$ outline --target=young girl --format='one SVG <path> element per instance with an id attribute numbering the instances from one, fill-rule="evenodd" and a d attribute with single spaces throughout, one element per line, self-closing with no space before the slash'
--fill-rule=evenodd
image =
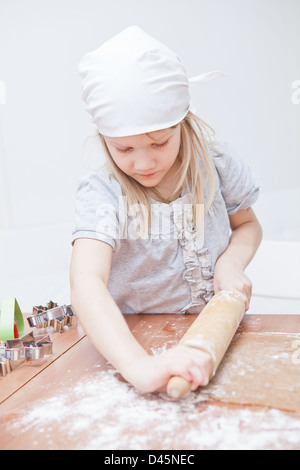
<path id="1" fill-rule="evenodd" d="M 226 147 L 221 148 L 211 141 L 208 127 L 190 109 L 189 86 L 191 82 L 200 82 L 205 75 L 189 81 L 178 57 L 165 46 L 136 27 L 129 27 L 94 51 L 85 55 L 78 66 L 82 80 L 82 97 L 97 129 L 106 154 L 107 167 L 82 179 L 79 185 L 76 204 L 76 226 L 73 233 L 73 251 L 71 265 L 71 302 L 88 336 L 104 357 L 119 370 L 122 376 L 142 392 L 164 390 L 171 375 L 180 375 L 192 382 L 192 390 L 208 383 L 212 359 L 206 352 L 180 345 L 160 355 L 150 356 L 133 337 L 123 317 L 122 313 L 199 313 L 214 294 L 223 289 L 237 291 L 243 295 L 248 310 L 251 296 L 251 283 L 244 271 L 257 250 L 262 236 L 260 226 L 251 207 L 258 197 L 258 186 L 247 166 Z"/>

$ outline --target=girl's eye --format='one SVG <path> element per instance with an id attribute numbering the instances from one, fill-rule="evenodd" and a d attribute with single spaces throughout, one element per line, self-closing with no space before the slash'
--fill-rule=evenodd
<path id="1" fill-rule="evenodd" d="M 122 153 L 126 153 L 130 151 L 132 149 L 130 148 L 127 148 L 123 149 L 117 149 L 118 151 Z"/>
<path id="2" fill-rule="evenodd" d="M 154 144 L 154 148 L 161 148 L 167 145 L 168 141 L 168 139 L 166 142 L 159 144 Z"/>
<path id="3" fill-rule="evenodd" d="M 132 149 L 130 146 L 129 148 L 125 148 L 121 149 L 122 148 L 117 148 L 118 152 L 123 153 L 127 153 L 131 151 Z M 167 145 L 169 140 L 167 140 L 167 141 L 160 144 L 153 144 L 153 147 L 156 148 L 161 148 Z"/>

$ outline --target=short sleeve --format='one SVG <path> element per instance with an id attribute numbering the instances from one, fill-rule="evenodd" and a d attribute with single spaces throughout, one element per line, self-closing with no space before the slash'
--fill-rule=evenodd
<path id="1" fill-rule="evenodd" d="M 121 189 L 118 183 L 106 173 L 91 173 L 80 180 L 78 186 L 75 204 L 75 225 L 72 234 L 72 243 L 79 238 L 90 238 L 99 240 L 110 244 L 115 252 L 118 236 L 118 199 L 121 194 Z"/>
<path id="2" fill-rule="evenodd" d="M 220 152 L 216 153 L 214 157 L 216 169 L 218 174 L 221 193 L 225 203 L 227 211 L 229 215 L 236 213 L 238 210 L 250 208 L 256 201 L 259 195 L 259 185 L 250 168 L 239 156 L 236 152 L 227 145 L 222 145 Z"/>

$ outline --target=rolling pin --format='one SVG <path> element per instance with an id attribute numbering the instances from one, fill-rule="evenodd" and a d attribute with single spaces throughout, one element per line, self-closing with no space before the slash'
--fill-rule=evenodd
<path id="1" fill-rule="evenodd" d="M 200 349 L 210 354 L 213 364 L 210 375 L 210 379 L 214 376 L 218 367 L 224 356 L 245 313 L 245 301 L 241 294 L 236 292 L 223 290 L 213 296 L 182 338 L 179 344 Z M 191 389 L 191 382 L 180 376 L 173 376 L 169 381 L 167 387 L 167 394 L 172 398 L 178 399 L 184 397 Z"/>

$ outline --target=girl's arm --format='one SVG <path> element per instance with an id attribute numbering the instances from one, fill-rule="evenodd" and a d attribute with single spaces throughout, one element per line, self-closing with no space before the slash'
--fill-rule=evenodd
<path id="1" fill-rule="evenodd" d="M 91 239 L 79 239 L 75 241 L 72 255 L 70 275 L 71 291 L 71 303 L 75 310 L 85 331 L 89 338 L 100 352 L 104 352 L 105 358 L 119 369 L 121 369 L 135 357 L 142 356 L 146 354 L 142 348 L 132 335 L 123 316 L 110 294 L 107 288 L 109 280 L 112 255 L 112 250 L 111 246 L 103 242 Z"/>
<path id="2" fill-rule="evenodd" d="M 90 239 L 79 239 L 75 241 L 72 256 L 70 273 L 71 289 L 71 303 L 87 335 L 98 350 L 128 381 L 141 391 L 148 392 L 160 389 L 164 390 L 170 377 L 174 375 L 180 375 L 192 381 L 194 390 L 200 385 L 204 385 L 208 383 L 211 365 L 211 359 L 209 355 L 201 351 L 183 346 L 178 346 L 160 355 L 151 356 L 144 350 L 131 333 L 121 312 L 111 296 L 107 288 L 109 282 L 112 254 L 111 246 L 101 241 Z"/>
<path id="3" fill-rule="evenodd" d="M 250 300 L 252 292 L 252 285 L 250 280 L 247 276 L 244 271 L 254 256 L 262 240 L 262 229 L 252 209 L 240 210 L 234 214 L 229 216 L 232 233 L 229 246 L 216 262 L 214 277 L 214 285 L 215 293 L 223 289 L 236 290 L 244 295 L 246 304 L 246 310 L 249 309 Z"/>

